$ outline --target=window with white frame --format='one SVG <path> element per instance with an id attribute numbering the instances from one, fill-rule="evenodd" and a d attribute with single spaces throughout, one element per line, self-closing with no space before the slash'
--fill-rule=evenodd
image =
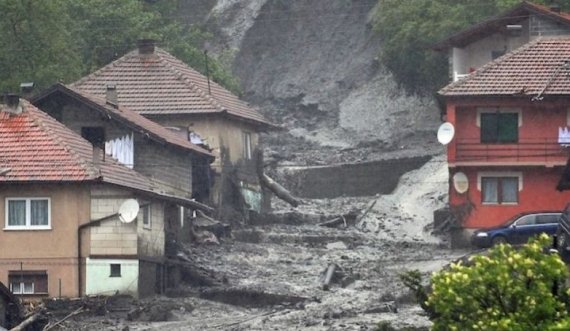
<path id="1" fill-rule="evenodd" d="M 46 271 L 9 271 L 9 283 L 10 291 L 15 294 L 48 294 L 48 279 Z"/>
<path id="2" fill-rule="evenodd" d="M 253 154 L 253 150 L 251 137 L 251 133 L 249 132 L 245 132 L 243 133 L 244 153 L 244 158 L 250 160 L 248 159 L 252 159 Z"/>
<path id="3" fill-rule="evenodd" d="M 514 204 L 518 203 L 519 182 L 519 178 L 515 176 L 494 177 L 490 176 L 489 177 L 483 176 L 481 178 L 481 186 L 482 202 L 485 204 Z"/>
<path id="4" fill-rule="evenodd" d="M 477 117 L 477 126 L 480 127 L 480 142 L 486 144 L 506 144 L 517 143 L 519 140 L 519 129 L 522 125 L 522 114 L 520 109 L 514 108 L 478 108 Z"/>
<path id="5" fill-rule="evenodd" d="M 42 229 L 51 229 L 51 213 L 50 198 L 6 198 L 5 217 L 6 221 L 5 225 L 5 229 L 29 230 Z"/>

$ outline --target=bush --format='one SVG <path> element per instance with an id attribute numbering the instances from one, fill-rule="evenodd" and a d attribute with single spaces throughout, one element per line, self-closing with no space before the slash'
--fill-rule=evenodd
<path id="1" fill-rule="evenodd" d="M 451 265 L 450 269 L 435 273 L 432 278 L 432 290 L 425 304 L 432 314 L 434 325 L 432 330 L 500 330 L 519 331 L 567 330 L 570 323 L 568 319 L 568 290 L 563 284 L 568 275 L 568 269 L 557 254 L 544 253 L 551 244 L 548 236 L 542 235 L 517 250 L 509 245 L 499 245 L 491 249 L 487 256 L 479 255 L 471 257 L 469 265 L 459 263 Z"/>

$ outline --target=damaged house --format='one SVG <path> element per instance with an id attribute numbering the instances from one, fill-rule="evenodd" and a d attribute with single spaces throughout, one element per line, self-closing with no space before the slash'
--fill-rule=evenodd
<path id="1" fill-rule="evenodd" d="M 110 84 L 114 85 L 118 105 L 126 107 L 175 132 L 180 136 L 197 144 L 207 146 L 215 156 L 215 160 L 212 164 L 214 184 L 209 196 L 210 203 L 218 207 L 221 219 L 231 217 L 235 210 L 243 212 L 243 206 L 259 212 L 268 200 L 264 199 L 264 195 L 256 169 L 255 151 L 259 146 L 259 134 L 276 128 L 259 113 L 230 92 L 165 51 L 157 47 L 153 40 L 140 40 L 137 48 L 117 60 L 72 84 L 73 89 L 104 98 Z"/>
<path id="2" fill-rule="evenodd" d="M 90 142 L 96 148 L 102 149 L 107 156 L 151 179 L 157 189 L 170 195 L 201 201 L 207 200 L 212 185 L 210 164 L 214 159 L 213 155 L 205 149 L 192 143 L 169 130 L 118 104 L 116 98 L 116 88 L 108 85 L 105 97 L 98 97 L 62 84 L 55 84 L 34 98 L 32 102 L 39 108 Z M 180 206 L 169 209 L 169 218 L 177 219 L 184 225 L 184 218 L 189 214 Z"/>
<path id="3" fill-rule="evenodd" d="M 171 206 L 182 206 L 194 209 L 206 207 L 184 196 L 175 196 L 165 191 L 152 179 L 104 154 L 102 150 L 28 102 L 10 94 L 0 108 L 0 213 L 3 219 L 3 229 L 0 233 L 0 280 L 10 288 L 11 292 L 25 298 L 50 297 L 72 297 L 96 294 L 128 293 L 139 297 L 163 291 L 167 283 L 165 260 L 166 234 L 179 231 L 180 221 L 167 215 Z M 126 202 L 137 207 L 129 209 L 132 215 L 127 217 L 119 212 Z"/>

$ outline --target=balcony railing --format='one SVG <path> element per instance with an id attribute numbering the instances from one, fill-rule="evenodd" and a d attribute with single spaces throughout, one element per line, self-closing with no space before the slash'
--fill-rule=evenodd
<path id="1" fill-rule="evenodd" d="M 456 142 L 455 159 L 450 161 L 455 162 L 478 163 L 519 163 L 523 164 L 527 163 L 538 164 L 565 164 L 570 154 L 570 148 L 563 145 L 559 144 L 557 139 L 546 138 L 542 139 L 520 139 L 518 143 L 507 144 L 487 143 L 481 143 L 479 139 L 461 139 Z"/>

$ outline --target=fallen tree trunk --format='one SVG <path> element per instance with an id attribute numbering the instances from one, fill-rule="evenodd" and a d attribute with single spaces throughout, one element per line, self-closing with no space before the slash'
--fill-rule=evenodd
<path id="1" fill-rule="evenodd" d="M 296 198 L 287 190 L 268 176 L 263 173 L 260 176 L 261 184 L 266 187 L 270 190 L 278 197 L 284 201 L 288 203 L 294 207 L 296 207 L 300 204 L 300 200 Z"/>
<path id="2" fill-rule="evenodd" d="M 278 197 L 284 201 L 288 203 L 294 207 L 296 207 L 300 204 L 300 200 L 295 197 L 286 189 L 278 183 L 264 173 L 263 166 L 263 157 L 262 153 L 259 149 L 255 149 L 254 153 L 256 160 L 256 166 L 257 174 L 259 178 L 261 185 L 265 187 L 274 193 Z"/>
<path id="3" fill-rule="evenodd" d="M 337 267 L 337 265 L 333 263 L 331 263 L 327 268 L 326 272 L 322 286 L 325 291 L 329 290 L 331 281 L 332 281 L 333 277 Z"/>
<path id="4" fill-rule="evenodd" d="M 39 311 L 35 313 L 34 313 L 27 318 L 18 325 L 9 330 L 11 331 L 23 331 L 29 326 L 36 322 L 37 320 L 43 316 L 44 311 L 43 309 Z"/>

